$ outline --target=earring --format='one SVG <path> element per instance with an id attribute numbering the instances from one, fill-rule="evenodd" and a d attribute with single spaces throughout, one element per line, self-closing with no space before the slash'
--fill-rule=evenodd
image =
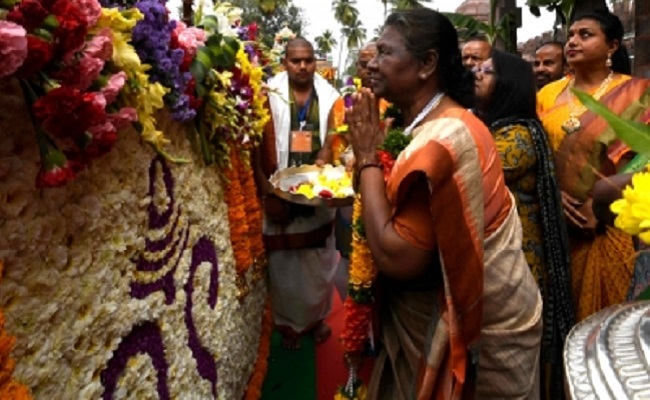
<path id="1" fill-rule="evenodd" d="M 423 73 L 424 74 L 420 74 L 420 79 L 425 80 L 427 77 L 427 75 Z"/>
<path id="2" fill-rule="evenodd" d="M 605 64 L 607 68 L 611 69 L 612 68 L 612 64 L 611 55 L 608 54 L 607 59 Z"/>

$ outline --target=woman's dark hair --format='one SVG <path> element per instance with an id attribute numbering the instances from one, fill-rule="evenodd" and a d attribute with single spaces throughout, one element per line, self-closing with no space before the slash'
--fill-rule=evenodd
<path id="1" fill-rule="evenodd" d="M 488 127 L 496 121 L 508 117 L 514 117 L 528 119 L 537 119 L 536 104 L 536 83 L 534 73 L 529 63 L 518 56 L 497 50 L 493 50 L 491 54 L 492 63 L 495 75 L 491 94 L 488 99 L 480 104 L 478 115 Z"/>
<path id="2" fill-rule="evenodd" d="M 597 10 L 581 13 L 574 16 L 571 21 L 572 24 L 577 21 L 585 19 L 591 19 L 598 22 L 608 41 L 617 40 L 619 45 L 617 50 L 611 55 L 612 63 L 612 70 L 615 72 L 629 75 L 631 72 L 631 66 L 629 56 L 626 48 L 623 42 L 624 29 L 621 21 L 617 16 L 606 9 L 597 9 Z"/>
<path id="3" fill-rule="evenodd" d="M 473 75 L 462 64 L 456 29 L 447 17 L 436 11 L 426 8 L 419 8 L 391 13 L 384 24 L 397 28 L 405 38 L 407 48 L 418 60 L 424 60 L 429 56 L 429 52 L 433 50 L 438 54 L 437 74 L 440 90 L 464 107 L 471 108 L 474 104 L 474 84 Z"/>

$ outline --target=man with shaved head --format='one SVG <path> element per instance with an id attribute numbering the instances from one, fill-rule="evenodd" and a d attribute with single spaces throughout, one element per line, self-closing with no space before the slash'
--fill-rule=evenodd
<path id="1" fill-rule="evenodd" d="M 544 43 L 538 47 L 535 53 L 534 70 L 537 83 L 537 89 L 539 90 L 547 84 L 560 79 L 563 78 L 566 73 L 567 65 L 564 55 L 564 43 L 554 41 L 550 42 Z"/>
<path id="2" fill-rule="evenodd" d="M 274 172 L 288 167 L 314 164 L 318 154 L 325 142 L 328 131 L 333 128 L 332 107 L 340 95 L 324 78 L 316 73 L 316 60 L 312 44 L 303 38 L 295 38 L 288 42 L 283 61 L 284 71 L 271 78 L 268 83 L 269 91 L 268 99 L 271 115 L 271 120 L 264 131 L 262 147 L 255 155 L 256 182 L 264 202 L 264 236 L 269 262 L 270 292 L 275 325 L 282 335 L 284 348 L 295 349 L 300 348 L 300 336 L 312 332 L 317 342 L 322 342 L 331 335 L 331 330 L 324 322 L 330 311 L 333 292 L 333 281 L 338 261 L 333 232 L 334 209 L 327 207 L 314 207 L 292 204 L 274 196 L 268 179 Z"/>

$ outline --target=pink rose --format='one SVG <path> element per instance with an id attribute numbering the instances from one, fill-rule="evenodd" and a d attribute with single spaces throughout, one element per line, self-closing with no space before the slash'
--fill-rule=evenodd
<path id="1" fill-rule="evenodd" d="M 108 80 L 108 82 L 101 90 L 101 91 L 105 98 L 108 105 L 115 101 L 119 93 L 123 87 L 126 81 L 127 77 L 125 71 L 121 71 L 111 76 Z"/>
<path id="2" fill-rule="evenodd" d="M 183 49 L 193 57 L 196 53 L 198 47 L 203 45 L 207 39 L 206 31 L 195 27 L 187 27 L 182 21 L 178 21 L 174 33 L 176 34 L 179 47 Z"/>
<path id="3" fill-rule="evenodd" d="M 112 36 L 110 28 L 103 28 L 88 42 L 86 44 L 84 51 L 84 55 L 91 57 L 98 58 L 107 61 L 111 59 L 113 51 Z"/>
<path id="4" fill-rule="evenodd" d="M 13 74 L 23 63 L 27 56 L 28 52 L 28 43 L 25 29 L 21 26 L 13 22 L 0 20 L 0 78 L 6 76 Z"/>
<path id="5" fill-rule="evenodd" d="M 84 17 L 87 23 L 88 27 L 94 27 L 97 23 L 98 20 L 101 15 L 101 7 L 100 3 L 96 0 L 76 0 L 76 5 L 79 9 L 81 13 Z"/>

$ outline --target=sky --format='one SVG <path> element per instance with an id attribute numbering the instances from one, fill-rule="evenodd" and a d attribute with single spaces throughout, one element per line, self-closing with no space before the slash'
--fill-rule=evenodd
<path id="1" fill-rule="evenodd" d="M 333 31 L 338 42 L 341 34 L 336 35 L 340 30 L 340 26 L 334 18 L 332 7 L 332 0 L 293 0 L 294 4 L 303 9 L 305 18 L 308 24 L 306 30 L 305 37 L 311 41 L 328 29 Z M 552 29 L 556 17 L 542 8 L 542 16 L 538 18 L 531 14 L 525 4 L 526 0 L 516 0 L 517 6 L 522 7 L 522 27 L 517 30 L 518 41 L 523 42 L 544 32 Z M 373 36 L 375 29 L 383 23 L 383 3 L 379 0 L 356 0 L 356 6 L 360 13 L 360 19 L 367 31 L 369 37 Z M 453 12 L 464 0 L 432 0 L 427 6 L 443 12 Z M 339 48 L 335 48 L 332 53 L 334 65 L 338 65 Z"/>

